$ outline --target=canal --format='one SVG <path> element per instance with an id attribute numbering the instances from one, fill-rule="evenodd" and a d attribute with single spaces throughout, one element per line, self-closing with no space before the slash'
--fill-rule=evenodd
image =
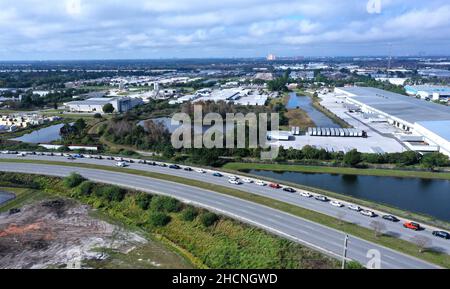
<path id="1" fill-rule="evenodd" d="M 412 212 L 424 214 L 434 217 L 438 219 L 450 222 L 450 180 L 444 180 L 409 178 L 383 177 L 330 174 L 318 174 L 294 172 L 280 172 L 251 170 L 249 173 L 256 175 L 326 190 L 361 199 L 372 201 Z"/>
<path id="2" fill-rule="evenodd" d="M 14 139 L 11 140 L 16 141 L 27 143 L 38 144 L 45 144 L 53 142 L 61 139 L 60 133 L 60 129 L 65 125 L 63 124 L 56 124 L 58 125 L 54 125 L 34 131 L 30 133 Z"/>
<path id="3" fill-rule="evenodd" d="M 306 96 L 300 96 L 293 92 L 289 94 L 290 97 L 287 105 L 287 109 L 295 109 L 299 108 L 306 112 L 316 125 L 317 127 L 332 128 L 340 128 L 340 126 L 327 116 L 323 113 L 315 108 L 310 97 Z"/>

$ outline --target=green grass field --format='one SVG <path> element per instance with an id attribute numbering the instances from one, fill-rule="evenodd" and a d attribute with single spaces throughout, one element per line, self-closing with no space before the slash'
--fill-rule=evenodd
<path id="1" fill-rule="evenodd" d="M 398 251 L 424 260 L 446 268 L 450 268 L 450 255 L 445 254 L 432 251 L 427 251 L 420 253 L 419 247 L 413 243 L 390 236 L 384 235 L 378 238 L 372 230 L 353 224 L 344 222 L 336 218 L 319 213 L 265 197 L 233 189 L 199 181 L 168 175 L 130 169 L 126 169 L 97 165 L 58 162 L 42 161 L 14 160 L 0 160 L 0 162 L 34 163 L 43 164 L 68 166 L 89 168 L 115 172 L 119 172 L 159 179 L 192 186 L 236 197 L 245 200 L 264 205 L 323 225 L 384 246 Z"/>

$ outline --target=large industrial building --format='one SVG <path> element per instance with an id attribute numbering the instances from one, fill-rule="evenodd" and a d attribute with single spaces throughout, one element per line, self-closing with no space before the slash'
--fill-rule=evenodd
<path id="1" fill-rule="evenodd" d="M 413 85 L 411 86 L 405 86 L 405 89 L 408 94 L 411 95 L 419 97 L 423 99 L 428 99 L 436 101 L 442 100 L 447 101 L 450 97 L 450 87 L 446 86 L 426 85 Z"/>
<path id="2" fill-rule="evenodd" d="M 75 101 L 64 104 L 71 112 L 84 113 L 103 113 L 103 107 L 107 104 L 112 104 L 115 112 L 123 113 L 143 103 L 143 99 L 137 98 L 118 97 L 116 98 L 92 98 L 80 101 Z"/>
<path id="3" fill-rule="evenodd" d="M 386 119 L 386 121 L 404 131 L 400 139 L 409 149 L 424 153 L 428 152 L 439 151 L 450 156 L 450 107 L 378 89 L 365 87 L 347 87 L 343 88 L 336 88 L 335 93 L 344 97 L 347 102 L 360 108 L 363 113 L 373 114 Z"/>

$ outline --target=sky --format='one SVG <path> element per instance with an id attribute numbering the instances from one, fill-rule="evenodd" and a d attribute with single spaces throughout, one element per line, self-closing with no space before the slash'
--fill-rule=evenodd
<path id="1" fill-rule="evenodd" d="M 450 55 L 450 1 L 446 0 L 222 0 L 20 0 L 0 0 L 0 60 L 54 60 L 77 59 L 126 59 L 263 57 L 271 53 L 280 56 L 349 56 L 388 55 L 390 50 L 393 56 L 428 55 Z"/>

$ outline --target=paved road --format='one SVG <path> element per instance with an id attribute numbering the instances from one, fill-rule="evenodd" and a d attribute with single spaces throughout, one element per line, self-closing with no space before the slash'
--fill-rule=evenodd
<path id="1" fill-rule="evenodd" d="M 205 174 L 201 174 L 196 172 L 189 172 L 182 170 L 177 170 L 156 166 L 144 165 L 133 163 L 128 167 L 133 169 L 172 175 L 219 185 L 270 198 L 315 211 L 356 224 L 363 227 L 371 228 L 371 223 L 375 220 L 384 224 L 385 228 L 384 232 L 405 240 L 410 241 L 417 236 L 425 236 L 430 238 L 431 243 L 430 247 L 437 251 L 450 254 L 450 240 L 445 240 L 432 236 L 432 231 L 437 229 L 426 226 L 424 231 L 417 232 L 403 228 L 402 224 L 407 220 L 402 220 L 398 223 L 394 223 L 384 220 L 380 217 L 376 218 L 369 218 L 364 216 L 357 212 L 344 208 L 337 208 L 332 206 L 328 203 L 319 202 L 312 198 L 304 198 L 296 194 L 287 193 L 281 190 L 276 190 L 269 187 L 263 187 L 252 184 L 245 184 L 238 186 L 229 183 L 226 176 L 222 178 L 212 176 L 211 171 Z M 93 164 L 111 166 L 115 166 L 116 162 L 110 160 L 86 159 L 76 159 L 77 163 Z M 41 156 L 31 155 L 24 159 L 43 160 L 65 162 L 73 162 L 64 157 L 48 156 Z M 15 158 L 15 156 L 0 154 L 0 159 Z M 376 212 L 381 216 L 383 212 Z"/>
<path id="2" fill-rule="evenodd" d="M 330 255 L 337 257 L 341 254 L 344 240 L 344 234 L 340 232 L 286 213 L 260 205 L 210 191 L 175 183 L 128 174 L 91 169 L 48 165 L 12 163 L 0 163 L 0 171 L 4 171 L 37 174 L 41 174 L 64 177 L 72 172 L 76 172 L 94 181 L 117 185 L 147 192 L 172 196 L 184 202 L 209 209 L 264 229 L 273 233 L 324 252 Z M 408 269 L 427 268 L 436 268 L 436 266 L 423 261 L 351 236 L 349 242 L 348 257 L 365 265 L 369 261 L 368 252 L 372 250 L 379 251 L 381 258 L 381 268 L 386 269 L 404 268 Z"/>

